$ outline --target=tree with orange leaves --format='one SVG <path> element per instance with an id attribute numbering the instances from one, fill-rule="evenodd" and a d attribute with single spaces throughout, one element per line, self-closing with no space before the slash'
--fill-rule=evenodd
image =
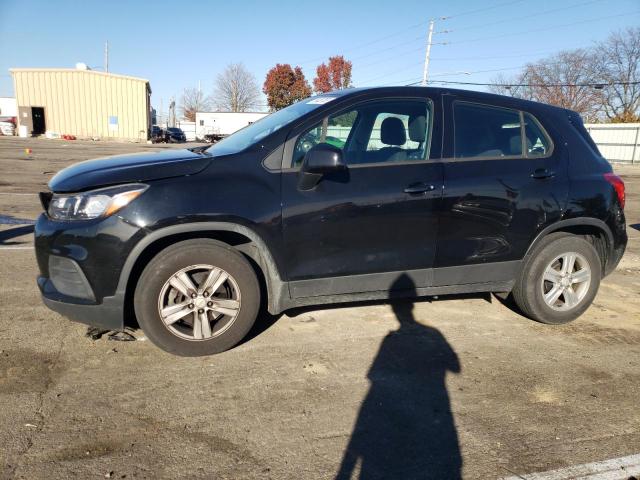
<path id="1" fill-rule="evenodd" d="M 290 105 L 311 95 L 311 88 L 306 80 L 301 68 L 297 66 L 293 68 L 288 64 L 278 64 L 267 73 L 263 87 L 263 91 L 267 97 L 268 104 L 271 110 L 275 111 Z"/>
<path id="2" fill-rule="evenodd" d="M 313 81 L 314 89 L 317 93 L 325 93 L 334 90 L 346 89 L 351 87 L 351 77 L 352 63 L 341 56 L 334 56 L 329 58 L 328 64 L 323 63 L 317 67 L 316 73 L 316 77 Z"/>

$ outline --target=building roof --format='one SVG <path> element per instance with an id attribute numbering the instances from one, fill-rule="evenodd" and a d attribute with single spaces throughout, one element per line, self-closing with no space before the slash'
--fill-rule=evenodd
<path id="1" fill-rule="evenodd" d="M 116 74 L 109 72 L 105 72 L 87 69 L 88 70 L 73 68 L 11 68 L 8 70 L 12 73 L 19 72 L 77 72 L 81 73 L 99 75 L 111 77 L 121 78 L 144 82 L 149 84 L 149 80 L 137 77 L 130 76 L 126 75 Z"/>

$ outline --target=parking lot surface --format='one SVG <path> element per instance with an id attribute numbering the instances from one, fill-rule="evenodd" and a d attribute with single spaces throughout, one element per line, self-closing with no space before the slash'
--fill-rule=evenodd
<path id="1" fill-rule="evenodd" d="M 31 223 L 41 211 L 37 196 L 53 173 L 74 162 L 100 156 L 178 146 L 78 142 L 0 137 L 0 478 L 272 478 L 276 479 L 373 478 L 526 478 L 526 474 L 639 454 L 640 448 L 640 168 L 617 168 L 627 185 L 628 250 L 617 270 L 604 280 L 594 304 L 577 322 L 562 326 L 547 326 L 530 321 L 490 294 L 390 304 L 374 303 L 301 310 L 274 317 L 263 315 L 247 341 L 225 354 L 202 358 L 180 358 L 163 353 L 138 333 L 135 343 L 86 339 L 86 328 L 45 309 L 38 296 Z M 617 474 L 606 478 L 630 478 L 621 467 Z"/>

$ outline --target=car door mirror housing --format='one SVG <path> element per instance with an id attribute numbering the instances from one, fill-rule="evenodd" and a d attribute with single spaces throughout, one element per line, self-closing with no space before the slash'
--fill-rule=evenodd
<path id="1" fill-rule="evenodd" d="M 308 151 L 305 155 L 302 166 L 302 171 L 305 173 L 323 175 L 329 173 L 346 169 L 346 165 L 343 160 L 342 150 L 332 145 L 322 143 L 315 146 Z"/>
<path id="2" fill-rule="evenodd" d="M 323 176 L 335 172 L 343 172 L 347 170 L 346 164 L 344 163 L 341 149 L 331 145 L 323 143 L 313 147 L 305 154 L 300 172 L 298 186 L 300 190 L 311 190 L 319 183 Z"/>

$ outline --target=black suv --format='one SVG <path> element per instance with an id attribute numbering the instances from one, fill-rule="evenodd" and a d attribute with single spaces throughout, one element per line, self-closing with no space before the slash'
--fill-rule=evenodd
<path id="1" fill-rule="evenodd" d="M 156 125 L 153 125 L 150 131 L 150 136 L 149 134 L 150 140 L 154 143 L 163 142 L 165 139 L 165 135 L 164 130 L 160 127 Z"/>
<path id="2" fill-rule="evenodd" d="M 574 320 L 588 308 L 597 292 L 601 278 L 616 267 L 625 249 L 624 184 L 596 148 L 576 112 L 537 103 L 476 92 L 414 86 L 347 90 L 309 98 L 270 115 L 210 147 L 106 158 L 76 164 L 58 173 L 41 196 L 45 212 L 36 223 L 36 252 L 41 274 L 38 281 L 45 303 L 52 309 L 81 322 L 118 330 L 135 318 L 150 340 L 166 351 L 187 356 L 217 353 L 236 345 L 252 327 L 262 304 L 274 315 L 294 307 L 351 301 L 473 292 L 510 292 L 525 316 L 554 325 Z"/>
<path id="3" fill-rule="evenodd" d="M 168 127 L 165 132 L 165 141 L 168 143 L 181 143 L 186 142 L 186 136 L 184 132 L 180 128 L 172 127 Z"/>

